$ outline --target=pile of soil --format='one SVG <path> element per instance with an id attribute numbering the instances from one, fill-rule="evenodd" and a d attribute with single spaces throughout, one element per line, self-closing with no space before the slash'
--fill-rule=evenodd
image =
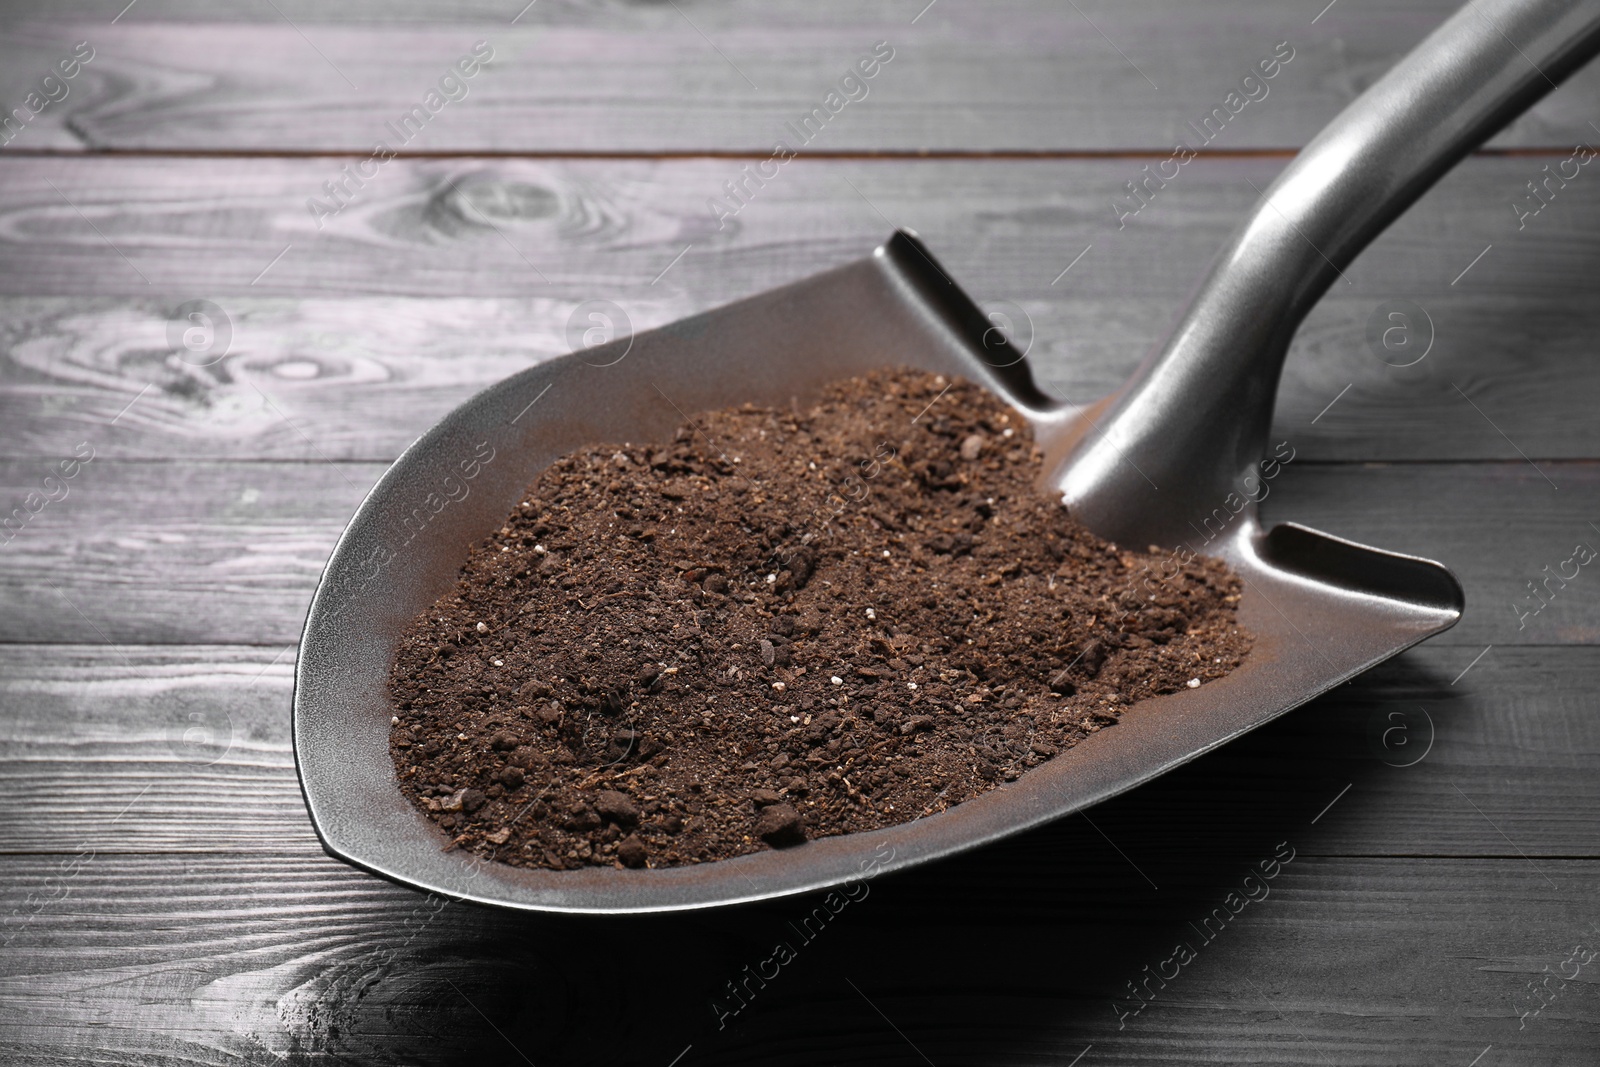
<path id="1" fill-rule="evenodd" d="M 1035 486 L 1042 460 L 1022 419 L 980 386 L 918 372 L 894 371 L 836 383 L 809 409 L 742 408 L 707 414 L 680 428 L 670 444 L 595 447 L 564 457 L 546 470 L 496 534 L 473 548 L 455 589 L 409 626 L 391 673 L 393 757 L 403 791 L 463 847 L 508 864 L 562 869 L 587 865 L 664 866 L 705 862 L 828 835 L 869 830 L 935 813 L 1001 785 L 1108 725 L 1132 702 L 1216 680 L 1239 665 L 1252 640 L 1235 622 L 1239 583 L 1221 563 L 1129 551 L 1090 535 Z"/>

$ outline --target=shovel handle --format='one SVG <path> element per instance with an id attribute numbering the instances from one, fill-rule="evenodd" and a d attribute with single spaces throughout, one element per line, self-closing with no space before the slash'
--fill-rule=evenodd
<path id="1" fill-rule="evenodd" d="M 1096 533 L 1125 544 L 1175 544 L 1241 486 L 1262 455 L 1285 354 L 1302 319 L 1332 284 L 1347 285 L 1342 272 L 1363 248 L 1461 158 L 1540 98 L 1600 49 L 1600 0 L 1472 0 L 1446 21 L 1324 128 L 1264 191 L 1253 211 L 1224 246 L 1175 324 L 1118 392 L 1080 413 L 1065 428 L 1054 449 L 1065 458 L 1058 480 L 1068 507 Z"/>

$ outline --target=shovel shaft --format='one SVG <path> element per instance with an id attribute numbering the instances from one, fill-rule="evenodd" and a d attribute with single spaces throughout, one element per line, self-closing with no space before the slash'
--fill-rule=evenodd
<path id="1" fill-rule="evenodd" d="M 1330 285 L 1349 285 L 1342 272 L 1363 248 L 1453 165 L 1600 50 L 1600 0 L 1474 0 L 1451 17 L 1321 131 L 1264 191 L 1250 214 L 1225 245 L 1174 324 L 1122 389 L 1075 420 L 1055 447 L 1066 457 L 1059 480 L 1067 504 L 1093 531 L 1120 542 L 1176 544 L 1231 494 L 1249 495 L 1245 479 L 1262 455 L 1284 357 L 1296 328 Z"/>

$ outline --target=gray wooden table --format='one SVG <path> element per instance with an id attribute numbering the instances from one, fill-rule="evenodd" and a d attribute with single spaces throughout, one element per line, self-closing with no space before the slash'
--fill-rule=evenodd
<path id="1" fill-rule="evenodd" d="M 1451 0 L 1013 2 L 606 2 L 318 4 L 71 0 L 0 7 L 0 316 L 0 937 L 0 1059 L 7 1063 L 698 1064 L 1594 1064 L 1600 1061 L 1600 654 L 1600 570 L 1539 582 L 1600 541 L 1596 264 L 1600 264 L 1600 171 L 1584 166 L 1531 215 L 1525 187 L 1600 137 L 1600 69 L 1585 70 L 1462 166 L 1358 260 L 1300 331 L 1283 378 L 1274 433 L 1295 451 L 1264 512 L 1453 566 L 1470 601 L 1458 628 L 1134 795 L 980 853 L 878 883 L 809 941 L 795 933 L 810 900 L 648 920 L 523 917 L 425 898 L 328 860 L 315 843 L 295 782 L 288 730 L 294 645 L 319 570 L 353 506 L 405 444 L 479 387 L 569 348 L 574 308 L 604 298 L 642 329 L 857 257 L 899 225 L 916 229 L 976 298 L 1009 317 L 1048 386 L 1077 399 L 1106 391 L 1133 367 L 1229 229 L 1296 148 L 1444 16 Z M 1137 215 L 1118 222 L 1117 198 L 1282 43 L 1294 57 Z M 1426 309 L 1434 343 L 1421 363 L 1392 367 L 1366 343 L 1373 313 L 1401 298 Z M 809 145 L 736 203 L 724 191 L 821 107 Z M 728 997 L 785 940 L 798 957 L 739 1003 Z M 211 301 L 218 332 L 183 336 L 188 302 Z M 868 81 L 840 82 L 881 41 L 893 54 Z"/>

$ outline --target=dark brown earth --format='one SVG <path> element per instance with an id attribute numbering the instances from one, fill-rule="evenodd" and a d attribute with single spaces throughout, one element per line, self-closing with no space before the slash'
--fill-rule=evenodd
<path id="1" fill-rule="evenodd" d="M 547 469 L 496 535 L 473 548 L 456 588 L 410 626 L 391 672 L 393 756 L 403 791 L 463 847 L 512 865 L 558 868 L 687 865 L 901 822 L 943 810 L 1013 779 L 1115 720 L 1129 703 L 1218 679 L 1240 663 L 1252 640 L 1234 621 L 1239 582 L 1219 562 L 1129 551 L 1092 536 L 1034 486 L 1042 464 L 1023 420 L 985 390 L 963 381 L 900 370 L 835 384 L 809 409 L 744 408 L 702 415 L 667 444 L 596 447 L 563 458 Z"/>

